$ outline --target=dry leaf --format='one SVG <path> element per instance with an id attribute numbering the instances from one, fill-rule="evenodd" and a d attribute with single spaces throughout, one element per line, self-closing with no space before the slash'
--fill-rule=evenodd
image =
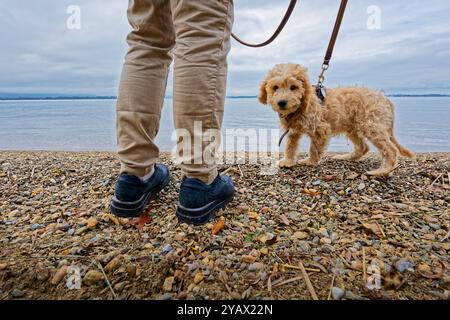
<path id="1" fill-rule="evenodd" d="M 375 223 L 362 223 L 363 227 L 371 232 L 377 236 L 381 238 L 382 236 L 383 238 L 383 233 L 379 225 Z"/>
<path id="2" fill-rule="evenodd" d="M 302 194 L 303 193 L 313 196 L 317 196 L 321 195 L 321 192 L 314 189 L 309 189 L 305 188 L 302 190 Z"/>
<path id="3" fill-rule="evenodd" d="M 126 224 L 132 225 L 136 227 L 139 230 L 143 230 L 145 224 L 151 220 L 147 213 L 143 212 L 139 217 L 140 218 L 135 218 L 125 223 Z"/>
<path id="4" fill-rule="evenodd" d="M 289 220 L 285 215 L 281 215 L 280 217 L 281 223 L 282 223 L 287 226 L 291 225 L 290 224 L 290 221 Z"/>
<path id="5" fill-rule="evenodd" d="M 225 228 L 225 218 L 222 216 L 221 216 L 218 222 L 213 225 L 212 230 L 212 235 L 214 235 L 218 234 L 221 230 Z"/>
<path id="6" fill-rule="evenodd" d="M 249 212 L 248 214 L 250 219 L 257 220 L 257 222 L 260 218 L 258 214 L 259 213 L 253 212 Z"/>

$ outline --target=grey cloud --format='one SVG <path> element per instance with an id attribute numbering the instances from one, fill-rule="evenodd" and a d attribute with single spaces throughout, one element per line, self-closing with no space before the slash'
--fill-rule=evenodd
<path id="1" fill-rule="evenodd" d="M 127 48 L 125 38 L 129 28 L 126 18 L 127 1 L 119 0 L 3 0 L 0 5 L 0 92 L 35 92 L 112 95 L 116 93 L 117 84 L 123 58 Z M 382 89 L 388 92 L 427 92 L 450 93 L 450 23 L 448 17 L 450 2 L 444 0 L 418 1 L 361 0 L 350 2 L 328 77 L 328 86 L 357 84 Z M 273 64 L 284 62 L 298 62 L 308 67 L 314 81 L 318 72 L 334 22 L 339 1 L 319 0 L 315 1 L 300 1 L 292 19 L 284 32 L 272 46 L 261 49 L 251 49 L 243 47 L 234 42 L 230 58 L 230 77 L 228 89 L 228 95 L 255 95 L 261 78 Z M 235 0 L 235 32 L 247 41 L 261 41 L 271 34 L 279 22 L 289 1 Z M 73 4 L 80 5 L 82 12 L 82 29 L 74 31 L 66 29 L 66 7 Z M 382 11 L 382 30 L 367 30 L 366 23 L 368 16 L 366 10 L 369 5 L 378 5 Z M 171 95 L 171 85 L 167 92 Z"/>

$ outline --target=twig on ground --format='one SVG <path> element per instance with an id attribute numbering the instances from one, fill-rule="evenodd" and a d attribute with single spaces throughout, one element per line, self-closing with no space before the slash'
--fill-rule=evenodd
<path id="1" fill-rule="evenodd" d="M 299 263 L 303 277 L 306 283 L 306 285 L 314 301 L 315 300 L 319 300 L 312 284 L 306 271 L 302 262 Z"/>
<path id="2" fill-rule="evenodd" d="M 449 231 L 446 236 L 442 238 L 440 242 L 443 242 L 447 240 L 450 236 L 450 231 Z"/>
<path id="3" fill-rule="evenodd" d="M 363 263 L 362 261 L 363 267 L 363 279 L 365 285 L 367 282 L 366 264 L 366 258 L 365 251 L 365 247 L 362 248 L 363 258 Z"/>
<path id="4" fill-rule="evenodd" d="M 96 263 L 98 267 L 101 271 L 103 274 L 110 289 L 115 300 L 116 299 L 117 301 L 117 296 L 113 289 L 109 280 L 104 270 L 99 261 L 96 261 Z"/>
<path id="5" fill-rule="evenodd" d="M 287 264 L 283 264 L 282 267 L 290 269 L 301 270 L 301 268 L 300 267 Z M 311 272 L 320 272 L 323 270 L 310 268 L 305 267 L 305 270 Z"/>
<path id="6" fill-rule="evenodd" d="M 304 276 L 300 276 L 296 277 L 286 280 L 279 282 L 273 285 L 273 287 L 281 286 L 292 282 L 298 281 L 304 278 L 302 277 Z"/>
<path id="7" fill-rule="evenodd" d="M 335 274 L 334 273 L 331 281 L 329 293 L 327 299 L 328 300 L 330 300 L 332 292 L 332 289 L 334 285 L 335 278 Z"/>
<path id="8" fill-rule="evenodd" d="M 436 182 L 443 176 L 442 172 L 431 184 L 431 187 L 433 187 Z"/>
<path id="9" fill-rule="evenodd" d="M 241 177 L 244 177 L 244 174 L 242 170 L 240 165 L 238 163 L 238 168 L 240 172 Z"/>

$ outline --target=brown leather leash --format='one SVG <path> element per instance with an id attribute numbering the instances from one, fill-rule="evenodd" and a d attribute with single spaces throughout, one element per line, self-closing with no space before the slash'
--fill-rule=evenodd
<path id="1" fill-rule="evenodd" d="M 322 102 L 324 101 L 326 96 L 325 89 L 323 84 L 325 80 L 325 73 L 328 69 L 333 53 L 335 45 L 340 29 L 345 13 L 346 7 L 349 0 L 342 0 L 341 3 L 333 31 L 328 47 L 321 70 L 316 88 L 316 93 L 319 98 Z"/>
<path id="2" fill-rule="evenodd" d="M 249 43 L 242 40 L 233 33 L 232 32 L 232 37 L 238 42 L 246 46 L 256 48 L 263 47 L 268 45 L 272 43 L 280 34 L 286 25 L 290 18 L 295 8 L 297 1 L 298 0 L 291 0 L 288 8 L 281 22 L 276 30 L 272 36 L 267 40 L 261 43 L 255 44 L 253 44 Z"/>

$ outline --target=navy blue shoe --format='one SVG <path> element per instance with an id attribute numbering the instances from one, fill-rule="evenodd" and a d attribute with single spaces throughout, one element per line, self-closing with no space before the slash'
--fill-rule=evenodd
<path id="1" fill-rule="evenodd" d="M 110 208 L 111 212 L 117 216 L 127 218 L 139 216 L 147 206 L 150 200 L 155 197 L 158 193 L 168 185 L 170 181 L 170 176 L 168 168 L 164 165 L 155 165 L 155 171 L 151 178 L 144 182 L 138 177 L 123 172 L 118 178 L 115 189 L 115 194 L 111 202 Z"/>
<path id="2" fill-rule="evenodd" d="M 207 223 L 210 219 L 214 217 L 216 212 L 224 207 L 233 200 L 234 194 L 234 186 L 230 177 L 218 175 L 212 184 L 208 185 L 197 179 L 185 178 L 182 183 L 180 189 L 179 202 L 176 214 L 180 221 L 188 224 L 199 225 Z"/>

